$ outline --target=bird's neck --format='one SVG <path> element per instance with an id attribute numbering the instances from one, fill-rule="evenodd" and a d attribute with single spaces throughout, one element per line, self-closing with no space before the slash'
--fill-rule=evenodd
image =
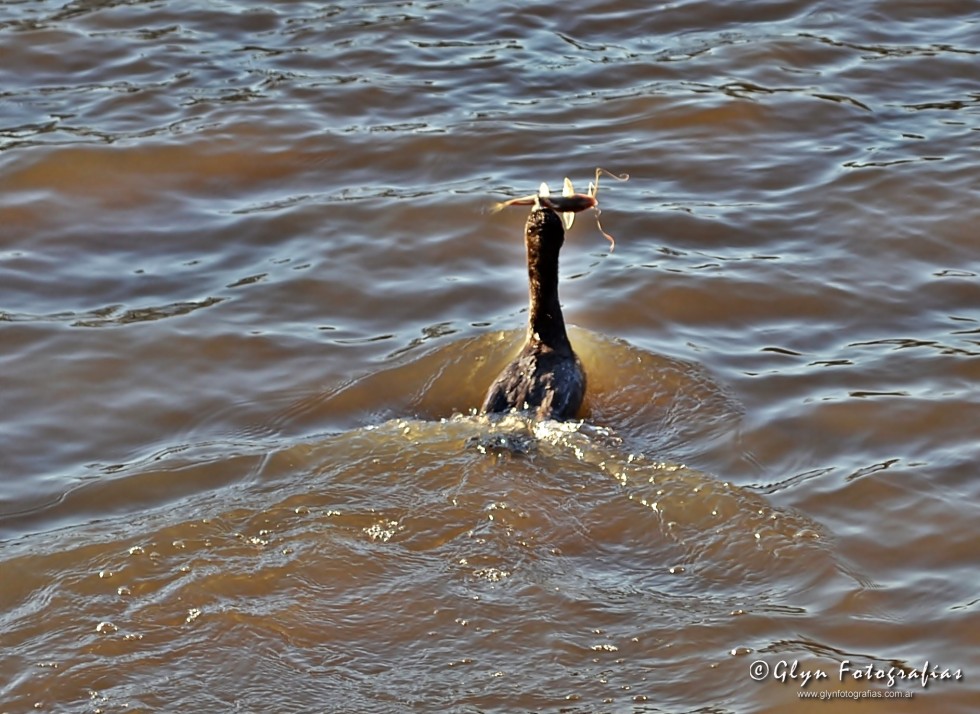
<path id="1" fill-rule="evenodd" d="M 535 238 L 526 241 L 529 282 L 529 299 L 528 342 L 539 341 L 557 351 L 572 351 L 567 335 L 558 294 L 558 258 L 561 245 Z"/>

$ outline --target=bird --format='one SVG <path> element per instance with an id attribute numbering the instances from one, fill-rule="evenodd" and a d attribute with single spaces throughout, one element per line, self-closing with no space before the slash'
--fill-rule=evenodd
<path id="1" fill-rule="evenodd" d="M 512 362 L 505 367 L 490 387 L 480 410 L 488 414 L 515 411 L 528 414 L 537 421 L 574 419 L 583 404 L 586 388 L 586 376 L 580 360 L 574 351 L 568 337 L 558 294 L 558 264 L 565 233 L 563 221 L 557 212 L 543 202 L 536 202 L 526 222 L 524 234 L 529 282 L 529 303 L 527 332 L 521 351 Z"/>

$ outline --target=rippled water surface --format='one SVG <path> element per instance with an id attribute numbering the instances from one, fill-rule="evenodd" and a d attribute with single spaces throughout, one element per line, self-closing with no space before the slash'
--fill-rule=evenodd
<path id="1" fill-rule="evenodd" d="M 972 712 L 980 706 L 980 229 L 980 6 L 974 1 L 567 3 L 440 2 L 310 3 L 32 2 L 0 4 L 0 712 L 227 711 L 474 712 Z M 580 215 L 563 248 L 561 299 L 590 382 L 581 424 L 493 422 L 472 414 L 488 385 L 521 343 L 527 293 L 521 232 L 527 208 L 488 211 L 493 203 L 569 177 L 583 190 L 598 165 L 632 178 L 602 183 L 603 227 L 617 238 L 613 253 L 589 214 Z M 874 681 L 839 676 L 842 667 L 883 673 Z M 800 699 L 800 692 L 858 697 L 825 702 Z M 922 681 L 919 669 L 950 677 Z"/>

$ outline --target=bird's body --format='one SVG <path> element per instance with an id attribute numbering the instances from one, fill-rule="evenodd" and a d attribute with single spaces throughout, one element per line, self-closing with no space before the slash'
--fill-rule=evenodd
<path id="1" fill-rule="evenodd" d="M 514 410 L 529 413 L 539 420 L 552 419 L 562 420 L 574 418 L 582 405 L 586 383 L 585 374 L 568 338 L 558 296 L 558 256 L 564 240 L 564 229 L 561 218 L 552 208 L 537 204 L 530 214 L 525 229 L 529 282 L 529 311 L 527 336 L 521 352 L 501 373 L 490 387 L 481 410 L 490 413 Z"/>

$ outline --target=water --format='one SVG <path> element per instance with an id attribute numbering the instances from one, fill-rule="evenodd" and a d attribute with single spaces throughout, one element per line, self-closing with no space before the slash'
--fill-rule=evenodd
<path id="1" fill-rule="evenodd" d="M 975 711 L 980 701 L 977 592 L 980 341 L 980 200 L 980 7 L 975 2 L 555 3 L 381 2 L 366 5 L 51 1 L 0 4 L 0 711 L 413 711 L 514 712 Z M 490 204 L 569 177 L 583 190 L 597 165 L 632 177 L 602 184 L 603 227 L 618 239 L 612 254 L 589 214 L 580 215 L 563 248 L 561 298 L 590 381 L 583 424 L 492 423 L 470 414 L 520 341 L 526 297 L 521 208 L 490 214 Z M 840 677 L 841 666 L 902 675 L 895 683 Z M 798 693 L 843 691 L 882 698 L 805 701 Z M 922 667 L 962 678 L 916 680 Z M 770 671 L 754 682 L 749 669 L 761 660 Z M 827 674 L 801 687 L 804 672 Z"/>

